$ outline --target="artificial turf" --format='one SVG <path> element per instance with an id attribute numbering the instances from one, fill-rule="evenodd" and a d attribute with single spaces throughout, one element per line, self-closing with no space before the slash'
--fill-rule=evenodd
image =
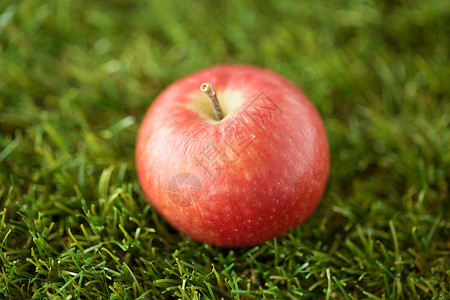
<path id="1" fill-rule="evenodd" d="M 449 211 L 450 129 L 449 37 L 450 33 L 450 2 L 445 0 L 250 1 L 147 1 L 1 0 L 0 5 L 0 299 L 138 299 L 155 298 L 209 299 L 298 298 L 356 299 L 448 299 L 450 290 L 450 215 Z M 242 63 L 259 65 L 284 75 L 304 90 L 321 113 L 328 132 L 332 157 L 329 184 L 319 207 L 304 224 L 281 237 L 252 248 L 227 250 L 199 243 L 172 229 L 146 201 L 135 176 L 134 145 L 139 123 L 152 100 L 173 81 L 199 69 L 218 63 Z"/>

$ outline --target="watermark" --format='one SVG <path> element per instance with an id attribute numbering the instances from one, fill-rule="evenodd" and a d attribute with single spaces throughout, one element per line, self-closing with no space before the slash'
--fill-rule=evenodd
<path id="1" fill-rule="evenodd" d="M 180 173 L 175 176 L 169 181 L 167 193 L 171 201 L 177 205 L 183 207 L 187 207 L 194 204 L 199 198 L 201 194 L 201 184 L 198 178 L 194 175 L 190 173 Z"/>
<path id="2" fill-rule="evenodd" d="M 264 93 L 262 92 L 244 109 L 244 114 L 252 119 L 254 123 L 256 123 L 261 129 L 265 131 L 267 129 L 267 125 L 268 121 L 272 121 L 276 117 L 281 115 L 282 113 L 281 109 Z"/>
<path id="3" fill-rule="evenodd" d="M 242 113 L 230 120 L 226 128 L 221 132 L 220 137 L 221 145 L 217 145 L 213 142 L 209 143 L 203 150 L 194 157 L 196 167 L 200 168 L 204 174 L 214 180 L 222 174 L 238 157 L 247 148 L 258 138 L 257 134 L 258 130 L 266 131 L 268 128 L 268 123 L 282 114 L 281 110 L 265 93 L 261 92 L 254 98 L 248 106 L 243 109 Z M 178 206 L 185 207 L 192 205 L 198 200 L 201 195 L 201 183 L 197 177 L 189 173 L 179 173 L 170 180 L 168 186 L 168 194 L 170 199 Z"/>

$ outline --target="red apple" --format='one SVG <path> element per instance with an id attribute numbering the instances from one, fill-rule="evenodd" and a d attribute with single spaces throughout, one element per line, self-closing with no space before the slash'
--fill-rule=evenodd
<path id="1" fill-rule="evenodd" d="M 281 235 L 302 223 L 315 209 L 325 189 L 329 170 L 329 147 L 323 123 L 317 111 L 303 93 L 290 82 L 278 74 L 258 67 L 239 65 L 219 65 L 199 71 L 172 84 L 158 96 L 145 115 L 138 134 L 136 149 L 136 163 L 138 178 L 143 189 L 150 202 L 163 217 L 177 229 L 199 241 L 224 247 L 245 247 L 252 246 Z"/>

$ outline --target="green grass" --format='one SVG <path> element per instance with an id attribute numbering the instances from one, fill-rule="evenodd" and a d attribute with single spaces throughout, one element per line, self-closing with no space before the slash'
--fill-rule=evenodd
<path id="1" fill-rule="evenodd" d="M 450 140 L 450 98 L 449 69 L 450 2 L 445 0 L 361 1 L 357 0 L 339 1 L 145 1 L 1 0 L 0 10 L 0 299 L 77 299 L 191 298 L 196 299 L 311 298 L 340 299 L 448 299 L 450 291 L 450 208 L 449 204 Z M 227 250 L 198 243 L 172 229 L 146 201 L 136 179 L 134 161 L 134 142 L 139 123 L 155 96 L 173 81 L 197 70 L 218 63 L 249 63 L 269 68 L 289 78 L 307 93 L 322 115 L 329 135 L 332 157 L 329 185 L 320 205 L 308 221 L 282 237 L 250 249 Z"/>

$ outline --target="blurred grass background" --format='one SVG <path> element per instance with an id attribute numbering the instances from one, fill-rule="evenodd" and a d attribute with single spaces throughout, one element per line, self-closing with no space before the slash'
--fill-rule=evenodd
<path id="1" fill-rule="evenodd" d="M 400 299 L 444 299 L 449 296 L 450 268 L 449 178 L 450 162 L 450 96 L 449 71 L 450 2 L 445 0 L 246 1 L 145 1 L 1 0 L 0 9 L 0 295 L 8 299 L 68 299 L 72 298 L 103 299 L 189 298 L 194 299 L 251 298 Z M 136 180 L 134 162 L 134 144 L 139 122 L 155 96 L 173 81 L 199 69 L 218 63 L 242 63 L 259 65 L 284 75 L 304 90 L 323 116 L 330 139 L 332 162 L 329 186 L 319 207 L 306 223 L 282 237 L 250 249 L 226 250 L 198 243 L 170 228 L 146 202 Z"/>

